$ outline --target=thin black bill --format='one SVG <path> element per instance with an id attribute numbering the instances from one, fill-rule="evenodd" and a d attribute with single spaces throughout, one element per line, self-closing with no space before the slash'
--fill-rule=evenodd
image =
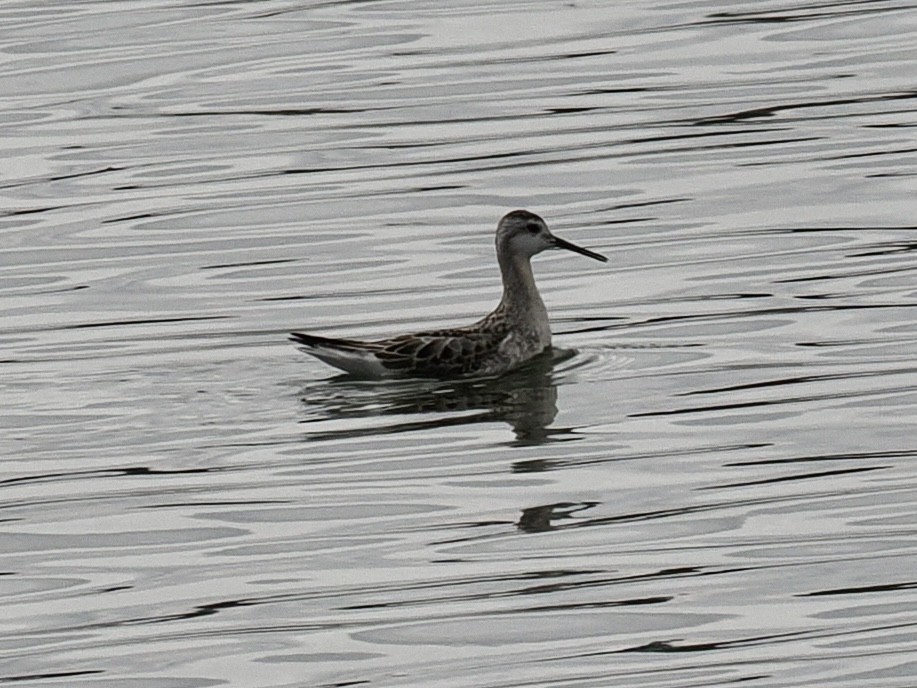
<path id="1" fill-rule="evenodd" d="M 558 248 L 565 249 L 603 262 L 607 262 L 608 258 L 602 255 L 554 236 L 554 245 Z"/>

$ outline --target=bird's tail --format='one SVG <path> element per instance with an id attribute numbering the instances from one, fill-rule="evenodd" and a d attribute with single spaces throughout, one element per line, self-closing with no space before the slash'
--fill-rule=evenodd
<path id="1" fill-rule="evenodd" d="M 289 336 L 290 340 L 305 350 L 308 349 L 330 349 L 334 350 L 347 349 L 351 349 L 356 350 L 362 347 L 363 343 L 353 340 L 323 337 L 299 332 L 292 332 Z"/>
<path id="2" fill-rule="evenodd" d="M 372 378 L 387 377 L 393 373 L 384 367 L 379 359 L 374 355 L 373 344 L 354 340 L 322 337 L 293 331 L 290 335 L 290 339 L 301 350 L 334 367 L 356 376 Z"/>

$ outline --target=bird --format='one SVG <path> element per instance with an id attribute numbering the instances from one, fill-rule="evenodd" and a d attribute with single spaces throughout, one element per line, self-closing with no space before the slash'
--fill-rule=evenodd
<path id="1" fill-rule="evenodd" d="M 499 376 L 522 365 L 551 348 L 551 332 L 547 310 L 536 286 L 530 260 L 534 256 L 548 249 L 564 249 L 603 262 L 609 260 L 605 256 L 562 239 L 553 234 L 540 216 L 527 210 L 515 210 L 504 215 L 498 224 L 495 237 L 497 261 L 501 272 L 503 287 L 502 299 L 493 311 L 475 323 L 462 327 L 436 329 L 371 341 L 324 337 L 300 332 L 290 332 L 290 340 L 302 351 L 355 377 L 376 379 L 398 377 L 451 379 Z"/>

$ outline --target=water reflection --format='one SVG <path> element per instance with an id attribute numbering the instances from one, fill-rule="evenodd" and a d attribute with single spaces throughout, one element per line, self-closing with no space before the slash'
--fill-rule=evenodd
<path id="1" fill-rule="evenodd" d="M 364 381 L 343 375 L 307 385 L 301 395 L 302 404 L 312 414 L 302 422 L 309 424 L 346 419 L 350 422 L 347 429 L 320 430 L 307 434 L 310 439 L 337 439 L 415 431 L 498 421 L 507 423 L 514 431 L 517 444 L 534 445 L 571 438 L 567 429 L 549 429 L 557 414 L 557 376 L 554 366 L 573 357 L 575 351 L 555 349 L 549 354 L 540 356 L 521 368 L 498 378 L 461 381 L 400 380 L 390 381 Z M 353 427 L 353 419 L 392 417 L 392 423 Z M 425 416 L 417 420 L 411 416 Z"/>
<path id="2" fill-rule="evenodd" d="M 543 505 L 523 509 L 519 520 L 516 524 L 519 530 L 530 533 L 545 532 L 556 528 L 554 521 L 570 519 L 578 512 L 596 507 L 598 502 L 583 502 L 577 503 L 565 502 Z"/>

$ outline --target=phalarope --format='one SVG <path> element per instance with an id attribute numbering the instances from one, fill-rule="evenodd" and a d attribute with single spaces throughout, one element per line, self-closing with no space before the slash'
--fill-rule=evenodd
<path id="1" fill-rule="evenodd" d="M 537 289 L 530 262 L 531 257 L 547 249 L 562 248 L 604 262 L 609 260 L 604 256 L 571 243 L 553 235 L 542 218 L 526 210 L 514 210 L 500 220 L 496 232 L 496 251 L 503 282 L 503 294 L 499 305 L 488 315 L 469 326 L 420 332 L 382 340 L 369 341 L 329 338 L 297 332 L 291 333 L 290 338 L 301 350 L 348 373 L 362 377 L 423 377 L 446 378 L 495 376 L 514 368 L 540 354 L 551 346 L 551 335 L 547 311 Z"/>

